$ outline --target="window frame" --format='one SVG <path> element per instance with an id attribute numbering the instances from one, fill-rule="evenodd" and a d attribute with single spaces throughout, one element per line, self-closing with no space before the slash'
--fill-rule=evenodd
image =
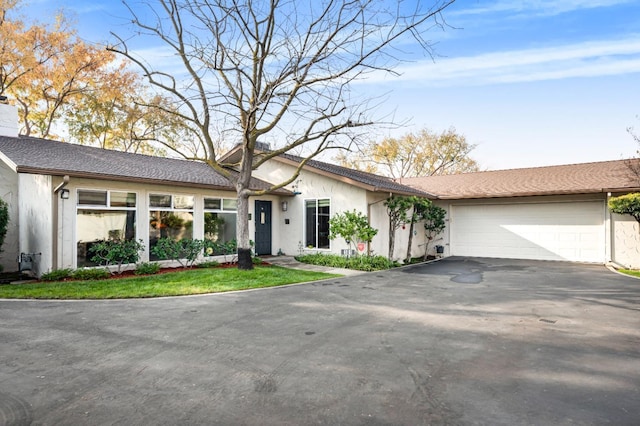
<path id="1" fill-rule="evenodd" d="M 319 244 L 320 232 L 319 228 L 320 224 L 318 218 L 320 217 L 319 212 L 320 202 L 326 200 L 328 203 L 329 212 L 327 222 L 331 217 L 331 209 L 332 201 L 331 197 L 318 197 L 314 198 L 306 198 L 303 200 L 304 204 L 303 211 L 303 229 L 304 249 L 315 250 L 331 251 L 331 240 L 326 235 L 327 243 L 327 247 L 318 247 Z M 314 200 L 315 204 L 315 228 L 314 233 L 315 239 L 313 247 L 307 244 L 308 222 L 308 215 L 307 217 L 308 210 L 307 203 Z"/>
<path id="2" fill-rule="evenodd" d="M 78 215 L 80 210 L 107 211 L 132 211 L 135 213 L 134 222 L 134 240 L 139 239 L 140 233 L 138 224 L 140 217 L 138 210 L 140 197 L 139 191 L 114 189 L 92 188 L 81 187 L 76 189 L 75 193 L 76 197 L 74 216 L 73 231 L 73 260 L 74 267 L 79 267 L 78 256 L 79 231 L 78 228 Z M 106 192 L 106 204 L 80 204 L 80 194 L 82 191 L 93 192 Z M 111 206 L 111 192 L 130 194 L 135 194 L 135 206 Z"/>

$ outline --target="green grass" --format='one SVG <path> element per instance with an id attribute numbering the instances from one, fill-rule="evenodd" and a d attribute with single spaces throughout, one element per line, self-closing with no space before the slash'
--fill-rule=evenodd
<path id="1" fill-rule="evenodd" d="M 241 271 L 236 268 L 214 269 L 198 269 L 154 275 L 94 281 L 43 282 L 24 284 L 4 285 L 0 286 L 0 298 L 49 299 L 100 299 L 156 297 L 201 294 L 270 287 L 331 278 L 341 276 L 318 272 L 289 269 L 275 266 L 258 266 L 249 271 Z"/>
<path id="2" fill-rule="evenodd" d="M 621 272 L 621 273 L 636 277 L 640 277 L 640 270 L 632 270 L 622 269 L 618 271 Z"/>

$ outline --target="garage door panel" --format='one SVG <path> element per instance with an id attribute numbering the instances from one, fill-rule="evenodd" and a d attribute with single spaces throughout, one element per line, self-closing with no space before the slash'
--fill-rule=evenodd
<path id="1" fill-rule="evenodd" d="M 491 205 L 453 206 L 451 217 L 451 253 L 455 255 L 551 260 L 563 260 L 593 262 L 604 262 L 605 255 L 604 226 L 604 202 L 575 202 L 568 203 Z"/>

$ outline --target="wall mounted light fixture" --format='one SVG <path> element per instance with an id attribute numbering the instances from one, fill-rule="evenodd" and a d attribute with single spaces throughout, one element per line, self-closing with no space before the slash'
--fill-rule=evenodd
<path id="1" fill-rule="evenodd" d="M 283 212 L 286 212 L 288 209 L 288 201 L 282 201 L 281 204 L 281 208 Z"/>
<path id="2" fill-rule="evenodd" d="M 60 198 L 63 199 L 69 199 L 70 195 L 70 191 L 67 189 L 61 189 L 60 192 Z"/>

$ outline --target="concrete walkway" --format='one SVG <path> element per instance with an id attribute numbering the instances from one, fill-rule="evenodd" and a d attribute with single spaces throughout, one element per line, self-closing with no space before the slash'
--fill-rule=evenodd
<path id="1" fill-rule="evenodd" d="M 263 257 L 262 259 L 266 262 L 275 265 L 295 269 L 314 271 L 351 276 L 362 274 L 366 272 L 355 270 L 329 267 L 325 266 L 306 264 L 298 261 L 292 256 L 275 256 L 271 257 Z"/>

